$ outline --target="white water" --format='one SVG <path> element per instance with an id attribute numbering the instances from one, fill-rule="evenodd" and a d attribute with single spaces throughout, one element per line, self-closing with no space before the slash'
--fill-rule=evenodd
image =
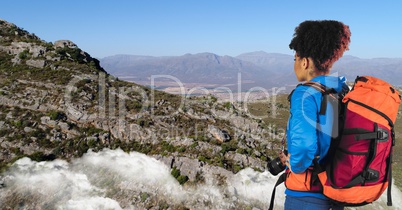
<path id="1" fill-rule="evenodd" d="M 129 196 L 133 194 L 137 195 L 141 192 L 154 193 L 174 204 L 184 204 L 189 207 L 193 204 L 199 202 L 203 203 L 208 202 L 209 208 L 218 209 L 236 209 L 238 203 L 246 204 L 246 206 L 255 206 L 262 209 L 267 209 L 272 190 L 277 178 L 266 172 L 261 173 L 248 168 L 241 171 L 226 181 L 226 185 L 218 186 L 214 180 L 206 179 L 204 184 L 183 187 L 171 175 L 168 167 L 155 159 L 136 152 L 126 153 L 121 150 L 110 150 L 106 149 L 97 153 L 90 151 L 81 158 L 73 160 L 69 163 L 62 160 L 56 160 L 49 162 L 35 162 L 27 158 L 19 159 L 5 174 L 3 181 L 4 187 L 0 189 L 0 208 L 2 209 L 7 206 L 7 201 L 11 199 L 19 199 L 18 195 L 31 196 L 37 207 L 45 208 L 50 207 L 58 209 L 80 209 L 84 210 L 97 209 L 144 209 L 134 198 Z M 393 207 L 387 207 L 385 192 L 379 200 L 368 206 L 352 209 L 402 209 L 402 192 L 393 185 Z M 283 209 L 284 195 L 284 185 L 277 187 L 276 200 L 276 209 Z M 204 209 L 200 206 L 193 206 L 193 209 Z M 110 191 L 114 187 L 119 191 Z"/>

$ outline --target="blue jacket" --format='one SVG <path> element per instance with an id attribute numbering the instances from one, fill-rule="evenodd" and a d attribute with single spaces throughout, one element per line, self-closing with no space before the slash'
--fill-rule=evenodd
<path id="1" fill-rule="evenodd" d="M 315 157 L 319 157 L 318 162 L 323 163 L 323 158 L 328 151 L 330 145 L 332 132 L 333 118 L 334 107 L 330 106 L 330 103 L 327 104 L 327 111 L 325 115 L 319 115 L 322 98 L 322 93 L 314 88 L 309 86 L 305 86 L 299 85 L 293 92 L 291 99 L 291 103 L 290 114 L 287 127 L 287 140 L 288 152 L 291 154 L 290 159 L 290 164 L 291 168 L 294 173 L 302 173 L 309 167 L 313 165 L 313 160 Z M 324 76 L 319 76 L 312 79 L 311 81 L 320 83 L 329 88 L 333 88 L 338 92 L 342 91 L 343 88 L 347 88 L 346 83 L 346 79 L 342 77 Z M 325 198 L 325 196 L 321 194 L 305 192 L 297 192 L 288 189 L 284 192 L 288 195 L 300 197 L 307 196 L 311 196 L 321 198 Z"/>

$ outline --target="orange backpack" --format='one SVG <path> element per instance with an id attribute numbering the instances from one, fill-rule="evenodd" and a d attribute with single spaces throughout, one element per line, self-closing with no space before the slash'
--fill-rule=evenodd
<path id="1" fill-rule="evenodd" d="M 388 205 L 392 205 L 391 195 L 390 191 L 392 178 L 391 166 L 392 160 L 392 150 L 395 143 L 395 139 L 394 124 L 396 120 L 401 99 L 399 93 L 389 84 L 384 81 L 374 77 L 366 76 L 356 78 L 355 83 L 351 91 L 345 95 L 342 101 L 344 107 L 342 131 L 340 137 L 332 140 L 330 150 L 328 154 L 333 154 L 325 168 L 325 172 L 323 172 L 318 175 L 323 187 L 323 194 L 335 202 L 342 205 L 349 206 L 361 206 L 372 202 L 378 199 L 388 186 Z"/>

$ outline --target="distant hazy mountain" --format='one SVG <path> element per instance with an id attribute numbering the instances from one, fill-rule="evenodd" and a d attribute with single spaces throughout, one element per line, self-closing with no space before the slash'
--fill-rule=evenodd
<path id="1" fill-rule="evenodd" d="M 241 60 L 250 62 L 261 67 L 278 71 L 279 73 L 281 70 L 288 71 L 292 71 L 293 69 L 293 56 L 291 55 L 275 53 L 267 53 L 263 51 L 259 51 L 255 52 L 245 53 L 235 57 Z"/>
<path id="2" fill-rule="evenodd" d="M 265 83 L 267 88 L 274 87 L 281 87 L 285 86 L 294 85 L 298 83 L 294 74 L 294 70 L 293 63 L 294 56 L 285 54 L 273 53 L 267 53 L 263 51 L 259 51 L 255 52 L 245 53 L 235 57 L 243 61 L 247 61 L 252 63 L 270 72 L 274 72 L 275 76 L 271 75 L 265 78 Z"/>
<path id="3" fill-rule="evenodd" d="M 130 77 L 135 81 L 148 80 L 153 75 L 169 75 L 177 78 L 184 83 L 198 83 L 221 84 L 233 84 L 237 83 L 239 74 L 242 81 L 252 81 L 256 84 L 262 82 L 269 76 L 276 75 L 270 69 L 260 66 L 248 61 L 228 56 L 220 56 L 210 53 L 202 53 L 198 54 L 187 54 L 182 56 L 162 57 L 141 56 L 129 55 L 120 55 L 112 56 L 101 59 L 102 66 L 107 69 L 112 74 L 116 76 L 125 78 Z"/>
<path id="4" fill-rule="evenodd" d="M 365 59 L 361 59 L 356 57 L 350 56 L 343 56 L 333 67 L 333 71 L 337 71 L 341 75 L 345 75 L 351 82 L 356 76 L 367 75 L 374 76 L 384 80 L 396 86 L 402 86 L 402 58 L 383 58 Z"/>
<path id="5" fill-rule="evenodd" d="M 402 58 L 385 58 L 363 59 L 357 57 L 346 55 L 334 64 L 331 73 L 337 73 L 342 76 L 346 76 L 350 82 L 357 76 L 368 75 L 378 77 L 396 86 L 402 86 Z M 268 53 L 262 51 L 254 52 L 242 54 L 236 57 L 237 58 L 242 60 L 251 62 L 265 69 L 278 73 L 280 77 L 285 80 L 279 79 L 280 81 L 284 81 L 285 83 L 293 81 L 294 76 L 293 69 L 293 56 L 274 53 Z"/>
<path id="6" fill-rule="evenodd" d="M 281 87 L 298 84 L 293 71 L 293 55 L 280 54 L 276 53 L 268 53 L 261 51 L 242 54 L 236 57 L 224 56 L 220 56 L 211 53 L 189 54 L 181 56 L 159 57 L 127 55 L 119 55 L 107 57 L 100 60 L 103 67 L 110 73 L 116 76 L 126 78 L 130 77 L 134 81 L 146 81 L 153 75 L 170 75 L 175 77 L 184 83 L 204 83 L 222 85 L 233 84 L 237 83 L 240 72 L 243 88 L 248 88 L 259 86 L 264 88 Z M 350 82 L 358 75 L 372 75 L 383 79 L 397 86 L 402 86 L 402 58 L 388 58 L 362 59 L 351 56 L 343 56 L 333 67 L 332 73 L 336 73 L 347 77 Z"/>

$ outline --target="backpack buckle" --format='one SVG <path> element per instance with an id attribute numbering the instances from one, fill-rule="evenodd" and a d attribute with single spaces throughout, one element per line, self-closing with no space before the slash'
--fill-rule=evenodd
<path id="1" fill-rule="evenodd" d="M 362 175 L 365 181 L 365 182 L 369 182 L 378 181 L 379 177 L 379 172 L 375 170 L 368 168 L 365 172 L 364 170 Z"/>
<path id="2" fill-rule="evenodd" d="M 378 127 L 377 136 L 377 140 L 387 141 L 388 139 L 389 135 L 387 131 L 388 130 L 386 130 L 379 128 Z"/>

